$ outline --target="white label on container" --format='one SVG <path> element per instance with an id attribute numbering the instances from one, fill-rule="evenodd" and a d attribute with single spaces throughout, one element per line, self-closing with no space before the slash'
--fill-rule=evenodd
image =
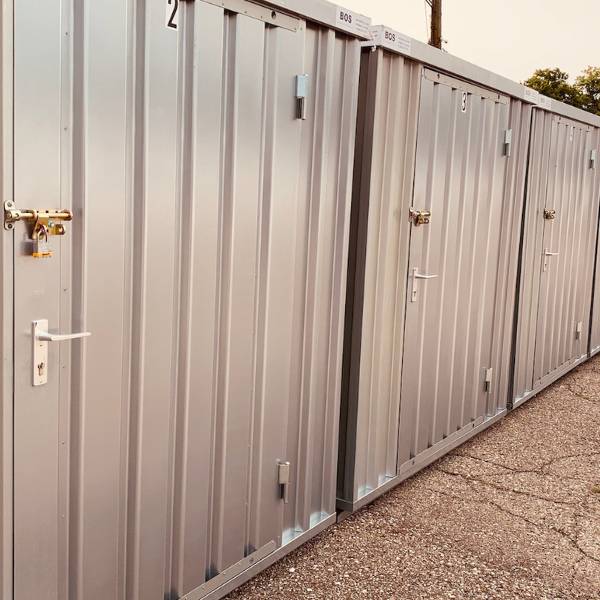
<path id="1" fill-rule="evenodd" d="M 527 87 L 525 87 L 524 90 L 524 100 L 536 104 L 539 102 L 539 94 L 537 91 Z"/>
<path id="2" fill-rule="evenodd" d="M 371 30 L 372 39 L 375 44 L 394 50 L 405 55 L 411 55 L 412 47 L 412 39 L 401 33 L 386 27 L 378 27 Z"/>
<path id="3" fill-rule="evenodd" d="M 360 14 L 340 6 L 335 7 L 336 12 L 335 21 L 337 27 L 354 34 L 366 38 L 370 37 L 369 36 L 370 19 Z"/>
<path id="4" fill-rule="evenodd" d="M 548 97 L 541 94 L 539 95 L 538 104 L 539 106 L 545 109 L 550 110 L 552 109 L 552 99 Z"/>
<path id="5" fill-rule="evenodd" d="M 168 29 L 177 30 L 178 28 L 178 14 L 179 4 L 180 0 L 166 0 L 166 19 L 165 24 Z"/>

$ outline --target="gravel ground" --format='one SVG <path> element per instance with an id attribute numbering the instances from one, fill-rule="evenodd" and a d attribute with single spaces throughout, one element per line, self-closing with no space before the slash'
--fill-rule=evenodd
<path id="1" fill-rule="evenodd" d="M 496 425 L 351 517 L 326 531 L 230 595 L 228 599 L 384 599 L 388 600 L 439 599 L 544 599 L 553 600 L 600 599 L 600 356 L 579 367 Z"/>

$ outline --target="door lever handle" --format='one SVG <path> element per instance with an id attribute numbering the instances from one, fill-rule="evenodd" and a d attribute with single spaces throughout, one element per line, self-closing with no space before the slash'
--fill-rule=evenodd
<path id="1" fill-rule="evenodd" d="M 544 272 L 548 270 L 549 262 L 547 258 L 547 257 L 551 257 L 558 256 L 560 252 L 552 252 L 547 249 L 544 249 L 544 253 L 543 254 L 544 258 L 543 263 L 543 270 Z"/>
<path id="2" fill-rule="evenodd" d="M 33 332 L 35 340 L 45 342 L 58 342 L 78 339 L 91 336 L 91 332 L 84 332 L 65 334 L 55 334 L 47 331 L 48 325 L 48 321 L 44 319 L 44 320 L 33 321 Z"/>
<path id="3" fill-rule="evenodd" d="M 438 274 L 422 274 L 418 272 L 418 268 L 413 268 L 412 273 L 412 279 L 411 302 L 417 302 L 418 289 L 417 282 L 418 279 L 427 280 L 438 278 Z"/>
<path id="4" fill-rule="evenodd" d="M 55 334 L 48 332 L 48 328 L 49 324 L 47 319 L 40 319 L 32 321 L 32 382 L 33 386 L 38 386 L 45 385 L 48 381 L 48 342 L 59 342 L 89 337 L 92 332 L 84 332 L 65 334 Z"/>
<path id="5" fill-rule="evenodd" d="M 40 341 L 53 342 L 58 342 L 71 340 L 83 338 L 91 336 L 91 332 L 85 332 L 66 334 L 54 334 L 44 331 L 37 330 L 36 333 L 36 339 Z"/>

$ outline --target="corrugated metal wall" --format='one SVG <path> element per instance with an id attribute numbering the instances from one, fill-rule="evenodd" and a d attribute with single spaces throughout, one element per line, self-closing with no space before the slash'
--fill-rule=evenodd
<path id="1" fill-rule="evenodd" d="M 88 329 L 94 335 L 60 360 L 72 371 L 61 380 L 60 399 L 44 409 L 57 424 L 36 448 L 45 456 L 32 467 L 25 441 L 16 447 L 17 499 L 23 503 L 16 514 L 15 597 L 149 600 L 178 597 L 268 543 L 285 544 L 334 514 L 338 418 L 350 200 L 360 42 L 298 19 L 298 31 L 275 27 L 204 2 L 182 3 L 179 33 L 165 28 L 165 2 L 52 2 L 39 11 L 37 5 L 19 3 L 16 16 L 17 111 L 15 117 L 16 155 L 35 162 L 51 156 L 36 185 L 43 185 L 46 172 L 60 194 L 43 201 L 73 207 L 76 217 L 49 269 L 63 265 L 57 284 L 69 295 L 60 305 L 62 331 Z M 311 87 L 306 121 L 295 119 L 294 75 L 308 73 Z M 292 467 L 290 503 L 284 507 L 277 482 L 277 460 L 290 460 Z M 58 473 L 50 489 L 32 495 L 36 473 Z M 46 513 L 54 511 L 53 528 L 31 517 L 47 497 Z M 31 413 L 24 407 L 14 430 L 26 441 Z M 33 111 L 47 120 L 36 141 L 28 121 Z M 25 185 L 17 190 L 16 204 L 28 206 L 34 201 Z M 17 294 L 31 295 L 25 275 L 17 281 Z M 38 537 L 38 548 L 54 549 L 54 559 L 26 542 Z M 24 308 L 16 317 L 20 326 L 30 318 Z M 24 182 L 25 165 L 22 161 L 15 170 Z"/>
<path id="2" fill-rule="evenodd" d="M 590 154 L 598 136 L 593 127 L 561 117 L 549 112 L 536 111 L 530 152 L 528 191 L 524 223 L 518 327 L 515 353 L 514 402 L 519 403 L 558 377 L 587 356 L 598 217 L 597 191 L 593 185 L 595 172 L 590 167 Z M 556 219 L 544 219 L 544 209 L 556 210 Z"/>
<path id="3" fill-rule="evenodd" d="M 496 284 L 500 254 L 500 222 L 503 215 L 503 196 L 506 162 L 503 140 L 509 124 L 509 98 L 425 70 L 422 86 L 413 206 L 418 210 L 427 209 L 432 211 L 431 223 L 411 227 L 406 320 L 399 436 L 399 471 L 404 474 L 424 462 L 440 448 L 446 447 L 454 438 L 466 435 L 486 418 L 488 398 L 484 382 L 486 370 L 492 367 L 493 310 L 496 298 Z M 417 279 L 431 276 L 436 279 Z"/>
<path id="4" fill-rule="evenodd" d="M 594 284 L 594 291 L 592 317 L 590 336 L 590 348 L 591 354 L 596 354 L 600 349 L 600 245 L 600 240 L 597 240 L 596 261 Z M 600 129 L 595 128 L 593 132 L 592 143 L 592 150 L 595 150 L 595 160 L 593 165 L 594 173 L 593 172 L 592 193 L 596 196 L 591 200 L 596 206 L 600 206 Z"/>
<path id="5" fill-rule="evenodd" d="M 338 496 L 343 499 L 358 499 L 396 475 L 397 439 L 403 343 L 409 228 L 407 214 L 412 193 L 421 66 L 403 57 L 380 50 L 373 52 L 368 50 L 362 56 L 359 120 L 353 201 L 352 238 L 345 341 L 340 465 Z"/>
<path id="6" fill-rule="evenodd" d="M 531 113 L 530 105 L 437 75 L 414 62 L 379 49 L 362 57 L 357 166 L 355 174 L 344 366 L 340 460 L 338 484 L 339 506 L 353 509 L 459 442 L 505 412 L 509 389 L 519 243 Z M 422 311 L 405 317 L 406 297 L 411 294 L 412 279 L 408 264 L 411 235 L 415 246 L 411 260 L 423 272 L 433 271 L 442 278 L 419 283 Z M 411 229 L 408 217 L 409 207 L 433 209 L 432 224 Z M 504 134 L 512 128 L 511 157 L 504 157 Z M 494 369 L 489 394 L 484 391 L 483 378 L 486 368 Z M 439 332 L 436 341 L 423 342 L 424 332 Z M 453 349 L 441 350 L 447 339 L 455 339 Z M 465 92 L 468 105 L 464 113 L 459 106 Z M 423 88 L 428 94 L 418 107 Z M 415 165 L 419 181 L 413 185 Z M 423 234 L 430 241 L 418 245 Z M 416 149 L 417 121 L 420 141 Z M 425 286 L 434 286 L 430 294 Z"/>
<path id="7" fill-rule="evenodd" d="M 494 308 L 494 331 L 491 341 L 492 362 L 494 373 L 491 393 L 488 398 L 487 415 L 491 416 L 506 408 L 512 386 L 513 366 L 512 360 L 514 333 L 516 322 L 516 304 L 521 235 L 527 173 L 527 164 L 531 131 L 533 107 L 529 104 L 512 98 L 510 104 L 509 126 L 512 131 L 512 146 L 508 160 L 504 194 L 503 214 L 500 222 L 501 236 Z"/>

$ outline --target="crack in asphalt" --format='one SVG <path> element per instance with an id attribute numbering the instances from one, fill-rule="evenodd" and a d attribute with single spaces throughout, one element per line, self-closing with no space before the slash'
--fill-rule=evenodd
<path id="1" fill-rule="evenodd" d="M 493 506 L 502 512 L 508 515 L 521 520 L 538 529 L 543 529 L 555 532 L 568 542 L 573 548 L 586 558 L 600 564 L 600 558 L 597 558 L 579 546 L 579 538 L 574 539 L 566 532 L 552 525 L 535 522 L 529 518 L 518 513 L 511 511 L 501 504 L 489 498 L 476 498 L 467 499 L 460 496 L 429 487 L 425 487 L 428 491 L 453 498 L 453 499 L 465 502 L 471 502 L 482 505 L 489 505 Z M 470 486 L 473 491 L 478 492 L 471 486 Z"/>
<path id="2" fill-rule="evenodd" d="M 508 492 L 529 497 L 554 504 L 572 506 L 578 506 L 581 502 L 573 501 L 565 501 L 552 499 L 529 492 L 524 490 L 520 490 L 503 486 L 487 481 L 483 480 L 476 476 L 463 474 L 458 472 L 448 471 L 438 466 L 434 469 L 451 476 L 457 476 L 469 482 L 476 482 L 499 491 Z"/>
<path id="3" fill-rule="evenodd" d="M 524 469 L 515 468 L 504 464 L 461 452 L 457 452 L 449 456 L 454 456 L 467 458 L 495 466 L 517 474 L 535 474 L 546 475 L 554 477 L 561 478 L 561 475 L 546 471 L 552 465 L 560 461 L 575 458 L 590 458 L 596 456 L 600 456 L 600 452 L 580 453 L 559 456 L 551 459 L 534 468 Z M 503 475 L 503 473 L 494 473 L 494 475 Z"/>

